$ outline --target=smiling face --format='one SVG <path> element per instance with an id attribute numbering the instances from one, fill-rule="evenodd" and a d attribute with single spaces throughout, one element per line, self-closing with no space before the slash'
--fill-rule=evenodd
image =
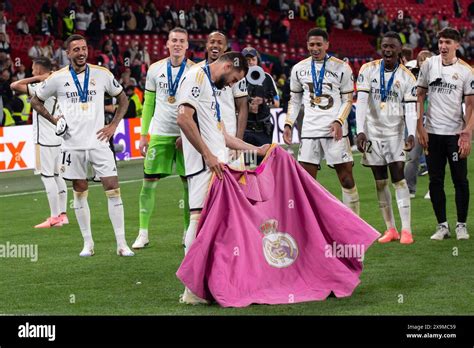
<path id="1" fill-rule="evenodd" d="M 220 33 L 216 32 L 215 33 L 211 33 L 208 37 L 207 43 L 206 44 L 206 48 L 208 55 L 208 59 L 211 63 L 212 62 L 216 60 L 224 53 L 227 48 L 227 41 L 224 35 Z"/>
<path id="2" fill-rule="evenodd" d="M 70 43 L 69 46 L 66 51 L 69 59 L 72 63 L 74 67 L 79 67 L 77 68 L 83 67 L 86 63 L 88 55 L 88 51 L 87 44 L 85 40 L 75 40 Z"/>
<path id="3" fill-rule="evenodd" d="M 186 34 L 185 33 L 177 32 L 173 32 L 169 34 L 168 40 L 166 46 L 168 49 L 171 57 L 180 58 L 184 57 L 189 46 L 188 42 L 188 38 Z"/>
<path id="4" fill-rule="evenodd" d="M 458 42 L 454 40 L 453 39 L 440 37 L 438 41 L 438 45 L 439 51 L 443 60 L 450 60 L 454 59 L 456 55 L 456 51 L 459 47 L 459 42 Z"/>
<path id="5" fill-rule="evenodd" d="M 398 40 L 394 38 L 390 37 L 386 37 L 382 39 L 381 46 L 382 56 L 386 66 L 390 68 L 394 67 L 398 61 L 401 51 L 402 46 Z"/>
<path id="6" fill-rule="evenodd" d="M 247 58 L 246 59 L 250 68 L 252 66 L 257 66 L 258 64 L 258 59 L 257 57 L 253 57 L 249 55 L 245 57 Z"/>
<path id="7" fill-rule="evenodd" d="M 307 42 L 307 48 L 310 54 L 314 60 L 323 60 L 329 47 L 329 42 L 325 40 L 322 36 L 310 36 Z"/>

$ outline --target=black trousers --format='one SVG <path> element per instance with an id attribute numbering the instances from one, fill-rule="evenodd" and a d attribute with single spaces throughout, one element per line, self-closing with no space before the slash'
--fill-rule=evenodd
<path id="1" fill-rule="evenodd" d="M 264 130 L 254 130 L 246 129 L 244 133 L 244 135 L 243 140 L 248 143 L 259 147 L 266 144 L 271 144 L 272 142 L 272 132 L 271 134 L 267 134 Z M 264 157 L 260 156 L 257 156 L 257 164 L 260 164 Z M 247 165 L 250 163 L 246 163 Z"/>
<path id="2" fill-rule="evenodd" d="M 430 182 L 429 187 L 432 205 L 439 224 L 440 223 L 447 221 L 446 212 L 446 197 L 444 189 L 445 172 L 446 162 L 448 162 L 450 167 L 452 181 L 455 189 L 455 198 L 458 222 L 466 222 L 469 203 L 469 185 L 467 177 L 467 159 L 460 159 L 458 151 L 459 151 L 458 142 L 459 136 L 455 135 L 441 135 L 429 134 L 429 139 L 427 161 L 429 172 L 429 178 Z"/>

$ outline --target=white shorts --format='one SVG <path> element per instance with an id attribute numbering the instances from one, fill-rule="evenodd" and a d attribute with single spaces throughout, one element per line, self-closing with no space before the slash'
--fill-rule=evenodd
<path id="1" fill-rule="evenodd" d="M 204 171 L 198 174 L 191 176 L 187 178 L 188 182 L 189 196 L 189 205 L 190 211 L 196 210 L 200 210 L 203 208 L 204 204 L 209 188 L 212 176 L 212 173 L 207 167 Z"/>
<path id="2" fill-rule="evenodd" d="M 332 138 L 317 138 L 313 139 L 305 138 L 301 139 L 301 142 L 298 155 L 298 161 L 314 164 L 320 166 L 322 159 L 325 159 L 327 164 L 331 166 L 342 163 L 353 162 L 352 154 L 348 137 L 343 137 L 341 140 L 337 141 Z"/>
<path id="3" fill-rule="evenodd" d="M 61 151 L 60 146 L 43 146 L 39 144 L 35 144 L 35 168 L 34 172 L 36 175 L 40 174 L 46 177 L 53 177 L 59 175 L 59 169 L 61 156 Z"/>
<path id="4" fill-rule="evenodd" d="M 113 153 L 109 147 L 100 147 L 95 149 L 85 150 L 61 150 L 61 164 L 60 171 L 63 178 L 67 180 L 82 180 L 87 179 L 87 174 L 88 164 L 90 163 L 95 173 L 95 176 L 100 178 L 105 177 L 117 176 L 117 169 Z"/>
<path id="5" fill-rule="evenodd" d="M 363 155 L 361 163 L 365 166 L 384 166 L 394 162 L 405 162 L 406 158 L 404 147 L 405 142 L 404 142 L 403 138 L 394 137 L 396 138 L 389 138 L 386 140 L 368 140 L 365 151 Z"/>

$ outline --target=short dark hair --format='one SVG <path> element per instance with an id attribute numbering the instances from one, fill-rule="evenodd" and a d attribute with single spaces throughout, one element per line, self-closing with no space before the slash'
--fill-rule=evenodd
<path id="1" fill-rule="evenodd" d="M 175 32 L 178 33 L 182 33 L 186 35 L 187 37 L 188 35 L 188 31 L 185 29 L 180 27 L 176 27 L 172 29 L 169 33 L 170 34 Z"/>
<path id="2" fill-rule="evenodd" d="M 413 49 L 410 47 L 404 46 L 406 47 L 402 47 L 401 54 L 401 56 L 407 59 L 407 61 L 409 61 L 413 59 Z"/>
<path id="3" fill-rule="evenodd" d="M 397 40 L 398 42 L 399 40 L 400 45 L 403 45 L 402 41 L 399 34 L 397 32 L 391 31 L 389 31 L 384 34 L 383 38 L 392 38 Z"/>
<path id="4" fill-rule="evenodd" d="M 75 41 L 82 40 L 86 41 L 86 38 L 84 36 L 77 34 L 72 34 L 67 38 L 65 42 L 66 42 L 66 47 L 69 48 L 71 42 Z"/>
<path id="5" fill-rule="evenodd" d="M 321 36 L 326 41 L 330 40 L 329 39 L 328 33 L 324 30 L 319 28 L 313 28 L 309 30 L 306 36 L 307 41 L 309 41 L 309 38 L 315 36 Z"/>
<path id="6" fill-rule="evenodd" d="M 52 63 L 50 59 L 46 57 L 42 56 L 43 57 L 40 57 L 33 59 L 33 63 L 41 66 L 48 71 L 51 71 L 52 69 Z"/>
<path id="7" fill-rule="evenodd" d="M 243 71 L 245 76 L 247 74 L 249 67 L 248 68 L 248 63 L 245 57 L 239 52 L 234 51 L 230 51 L 225 53 L 219 57 L 217 61 L 224 62 L 232 62 L 235 69 L 239 71 Z"/>
<path id="8" fill-rule="evenodd" d="M 223 36 L 224 36 L 224 37 L 227 43 L 228 41 L 228 39 L 225 33 L 219 30 L 215 30 L 210 33 L 209 34 L 207 38 L 207 42 L 208 41 L 210 36 L 214 34 L 219 34 Z"/>
<path id="9" fill-rule="evenodd" d="M 455 29 L 450 27 L 446 27 L 437 33 L 437 39 L 439 40 L 440 38 L 451 39 L 457 42 L 460 42 L 461 38 L 461 35 L 458 30 Z"/>

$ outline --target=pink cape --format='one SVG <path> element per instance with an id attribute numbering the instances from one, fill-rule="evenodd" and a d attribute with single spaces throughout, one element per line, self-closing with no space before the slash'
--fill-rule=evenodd
<path id="1" fill-rule="evenodd" d="M 326 299 L 332 291 L 337 297 L 350 296 L 359 283 L 363 265 L 363 253 L 381 234 L 353 213 L 319 184 L 285 151 L 279 147 L 273 147 L 261 165 L 254 171 L 236 171 L 226 167 L 223 180 L 213 179 L 199 222 L 197 237 L 179 268 L 177 275 L 184 285 L 201 298 L 217 301 L 223 307 L 243 307 L 252 304 L 283 304 Z"/>

